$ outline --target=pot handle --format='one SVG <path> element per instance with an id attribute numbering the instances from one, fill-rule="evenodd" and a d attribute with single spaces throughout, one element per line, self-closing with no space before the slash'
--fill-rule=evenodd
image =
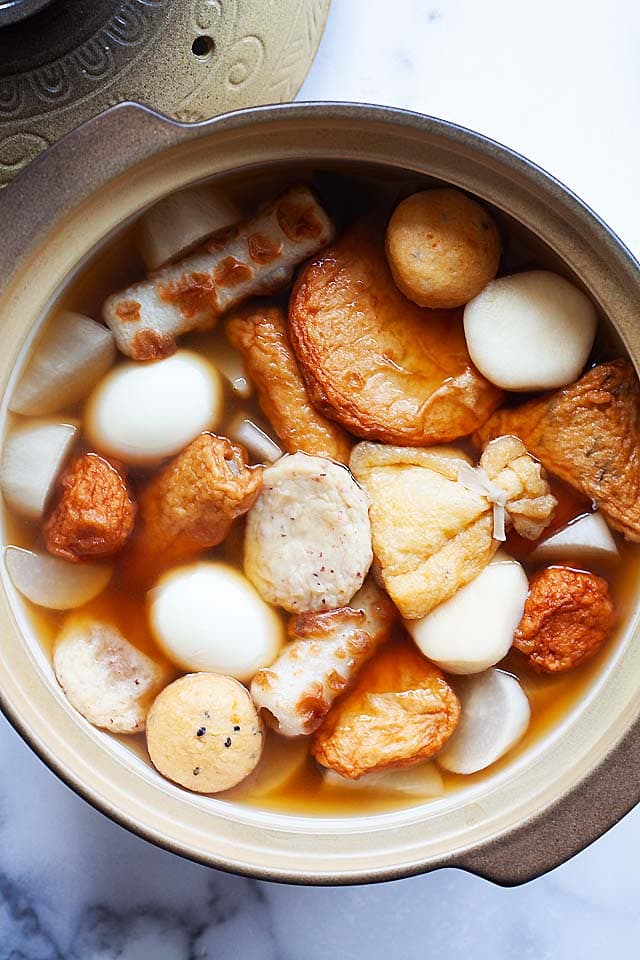
<path id="1" fill-rule="evenodd" d="M 502 886 L 513 886 L 526 883 L 559 866 L 594 842 L 628 813 L 640 800 L 640 719 L 628 731 L 611 752 L 572 789 L 544 811 L 502 835 L 452 859 L 451 864 Z"/>

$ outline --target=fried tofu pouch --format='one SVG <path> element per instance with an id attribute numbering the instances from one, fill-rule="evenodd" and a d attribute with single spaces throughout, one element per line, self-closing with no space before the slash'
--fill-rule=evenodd
<path id="1" fill-rule="evenodd" d="M 347 464 L 353 443 L 346 432 L 315 409 L 311 402 L 288 336 L 285 316 L 278 307 L 257 307 L 232 317 L 227 321 L 225 329 L 230 342 L 242 355 L 246 371 L 257 392 L 260 405 L 286 452 L 291 453 L 301 452 L 329 458 Z"/>
<path id="2" fill-rule="evenodd" d="M 468 487 L 458 479 L 461 467 L 470 463 L 464 453 L 451 447 L 416 448 L 388 446 L 364 442 L 353 448 L 350 465 L 353 474 L 369 495 L 373 548 L 383 584 L 405 619 L 420 619 L 473 579 L 487 566 L 500 544 L 494 537 L 494 506 L 487 496 Z M 506 516 L 519 534 L 535 540 L 552 519 L 556 504 L 540 465 L 529 455 L 521 442 L 511 437 L 502 437 L 487 446 L 479 464 L 490 484 L 504 499 Z"/>
<path id="3" fill-rule="evenodd" d="M 226 438 L 204 432 L 157 473 L 138 496 L 138 525 L 126 558 L 127 571 L 138 581 L 148 581 L 168 566 L 185 560 L 204 550 L 217 545 L 227 536 L 234 520 L 248 511 L 255 501 L 262 487 L 262 468 L 248 466 L 245 450 Z"/>
<path id="4" fill-rule="evenodd" d="M 528 402 L 517 408 L 500 410 L 477 432 L 476 439 L 480 444 L 503 434 L 518 436 L 530 451 L 546 468 L 596 503 L 610 524 L 629 540 L 640 542 L 640 384 L 632 364 L 624 358 L 595 366 L 576 382 L 560 390 Z"/>
<path id="5" fill-rule="evenodd" d="M 294 737 L 311 734 L 319 727 L 335 699 L 348 688 L 363 665 L 390 636 L 399 615 L 388 598 L 370 578 L 347 606 L 318 613 L 305 613 L 292 618 L 289 627 L 290 642 L 271 666 L 259 671 L 252 680 L 251 692 L 255 705 L 263 711 L 266 721 L 283 736 Z"/>
<path id="6" fill-rule="evenodd" d="M 397 444 L 416 446 L 448 442 L 476 430 L 500 404 L 503 392 L 488 382 L 473 366 L 466 347 L 460 312 L 426 310 L 409 301 L 396 287 L 387 264 L 382 237 L 375 224 L 359 222 L 302 269 L 289 302 L 289 333 L 313 406 L 357 436 Z"/>
<path id="7" fill-rule="evenodd" d="M 193 253 L 176 263 L 163 266 L 149 278 L 111 296 L 105 301 L 102 312 L 104 322 L 112 331 L 118 347 L 123 353 L 137 360 L 151 360 L 170 355 L 176 350 L 176 337 L 191 330 L 211 328 L 222 314 L 251 296 L 270 294 L 286 288 L 291 281 L 295 266 L 322 248 L 333 237 L 333 225 L 311 190 L 303 185 L 291 188 L 248 221 L 214 235 Z"/>
<path id="8" fill-rule="evenodd" d="M 385 646 L 361 670 L 352 689 L 335 702 L 312 741 L 311 752 L 317 762 L 347 778 L 356 780 L 367 773 L 393 768 L 410 766 L 437 754 L 454 732 L 460 716 L 460 705 L 458 699 L 440 671 L 418 652 L 406 638 L 402 637 Z"/>

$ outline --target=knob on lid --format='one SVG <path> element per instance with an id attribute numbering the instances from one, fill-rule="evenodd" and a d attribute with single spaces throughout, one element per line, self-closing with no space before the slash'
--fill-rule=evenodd
<path id="1" fill-rule="evenodd" d="M 9 181 L 22 166 L 62 135 L 108 107 L 125 100 L 138 101 L 182 121 L 196 122 L 236 108 L 290 100 L 295 96 L 313 60 L 326 21 L 330 0 L 250 0 L 44 0 L 0 0 L 0 186 Z"/>

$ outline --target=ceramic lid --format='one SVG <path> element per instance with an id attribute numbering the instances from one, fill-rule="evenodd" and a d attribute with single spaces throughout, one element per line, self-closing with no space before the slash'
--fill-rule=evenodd
<path id="1" fill-rule="evenodd" d="M 0 23 L 0 185 L 4 185 L 27 163 L 49 145 L 90 117 L 121 101 L 138 101 L 183 122 L 194 123 L 242 107 L 293 100 L 316 54 L 331 0 L 262 0 L 245 3 L 240 0 L 70 0 L 65 1 L 11 0 Z"/>

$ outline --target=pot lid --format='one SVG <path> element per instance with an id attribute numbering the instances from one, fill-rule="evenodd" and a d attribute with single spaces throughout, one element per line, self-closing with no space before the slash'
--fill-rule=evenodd
<path id="1" fill-rule="evenodd" d="M 0 185 L 4 185 L 41 150 L 84 121 L 120 101 L 138 101 L 183 122 L 196 122 L 236 108 L 293 100 L 311 64 L 326 21 L 330 0 L 125 0 L 0 0 Z"/>

